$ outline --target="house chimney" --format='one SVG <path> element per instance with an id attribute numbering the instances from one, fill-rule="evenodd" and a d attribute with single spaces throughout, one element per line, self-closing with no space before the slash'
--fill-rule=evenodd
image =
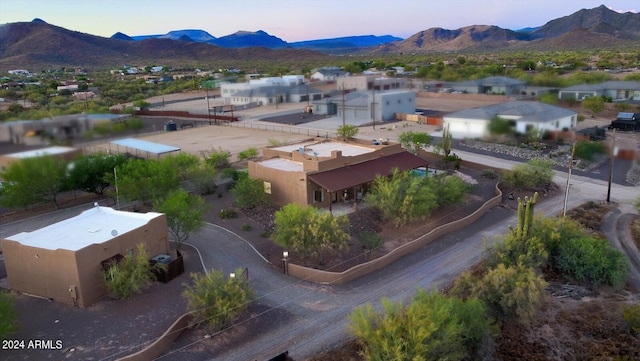
<path id="1" fill-rule="evenodd" d="M 342 157 L 342 151 L 340 150 L 332 150 L 331 153 L 331 158 L 338 158 Z"/>

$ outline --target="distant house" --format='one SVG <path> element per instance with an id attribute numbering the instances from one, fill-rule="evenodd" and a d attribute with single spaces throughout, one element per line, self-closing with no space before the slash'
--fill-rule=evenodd
<path id="1" fill-rule="evenodd" d="M 304 102 L 322 99 L 323 93 L 316 89 L 307 85 L 298 85 L 294 86 L 280 85 L 252 85 L 242 84 L 222 84 L 221 86 L 223 97 L 226 103 L 237 105 L 255 103 L 264 105 L 297 102 Z M 245 85 L 240 87 L 237 85 Z"/>
<path id="2" fill-rule="evenodd" d="M 165 67 L 159 66 L 153 66 L 155 67 L 151 67 L 150 70 L 151 73 L 155 73 L 162 72 L 164 68 Z"/>
<path id="3" fill-rule="evenodd" d="M 319 68 L 312 72 L 310 77 L 311 81 L 336 81 L 340 77 L 349 76 L 349 73 L 337 67 L 327 67 L 323 68 Z"/>
<path id="4" fill-rule="evenodd" d="M 458 139 L 482 137 L 488 135 L 487 126 L 492 118 L 498 117 L 509 121 L 516 132 L 523 134 L 533 128 L 539 132 L 550 131 L 560 131 L 574 129 L 577 124 L 577 113 L 567 109 L 534 101 L 512 101 L 508 102 L 475 108 L 462 110 L 446 114 L 443 118 L 443 125 L 448 127 L 453 137 Z"/>
<path id="5" fill-rule="evenodd" d="M 453 91 L 458 91 L 471 94 L 494 94 L 517 95 L 526 89 L 526 83 L 522 81 L 508 77 L 502 76 L 492 76 L 486 78 L 454 83 L 452 86 Z"/>
<path id="6" fill-rule="evenodd" d="M 361 76 L 340 77 L 336 82 L 338 90 L 370 90 L 389 90 L 408 89 L 408 79 L 404 78 L 391 78 L 378 75 L 365 75 Z"/>
<path id="7" fill-rule="evenodd" d="M 344 94 L 340 93 L 336 93 L 330 98 L 314 102 L 314 113 L 319 114 L 343 116 L 350 119 L 360 119 L 381 120 L 387 121 L 394 120 L 397 113 L 412 114 L 415 112 L 416 97 L 415 92 L 407 90 L 395 90 L 393 91 L 352 91 Z M 337 113 L 329 113 L 334 110 Z"/>
<path id="8" fill-rule="evenodd" d="M 62 160 L 70 161 L 82 153 L 82 149 L 78 148 L 58 146 L 52 146 L 48 147 L 32 150 L 0 155 L 0 173 L 5 171 L 11 163 L 19 162 L 27 158 L 33 158 L 49 156 Z"/>
<path id="9" fill-rule="evenodd" d="M 607 81 L 597 84 L 583 84 L 567 87 L 560 90 L 558 94 L 558 99 L 567 99 L 572 98 L 580 101 L 587 97 L 595 96 L 596 97 L 602 96 L 610 98 L 614 101 L 640 101 L 640 81 Z"/>

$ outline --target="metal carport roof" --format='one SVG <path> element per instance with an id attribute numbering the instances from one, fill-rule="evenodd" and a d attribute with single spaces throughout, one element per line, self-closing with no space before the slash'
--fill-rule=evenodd
<path id="1" fill-rule="evenodd" d="M 308 178 L 330 192 L 335 192 L 372 181 L 378 176 L 391 176 L 395 167 L 400 171 L 405 171 L 421 167 L 426 167 L 428 164 L 426 160 L 407 152 L 402 152 L 355 164 L 347 165 L 331 170 L 310 174 Z"/>
<path id="2" fill-rule="evenodd" d="M 112 144 L 116 145 L 118 154 L 120 151 L 120 147 L 124 147 L 125 151 L 129 152 L 133 154 L 135 151 L 135 156 L 140 156 L 139 152 L 145 152 L 148 158 L 149 153 L 154 154 L 159 157 L 159 155 L 167 153 L 175 152 L 181 150 L 181 148 L 163 144 L 146 141 L 134 138 L 124 138 L 126 139 L 115 140 L 110 142 L 110 149 Z M 134 152 L 131 152 L 132 149 Z"/>

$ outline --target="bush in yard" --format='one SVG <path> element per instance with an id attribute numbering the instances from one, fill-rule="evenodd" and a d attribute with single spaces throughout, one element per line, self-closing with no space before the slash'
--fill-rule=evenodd
<path id="1" fill-rule="evenodd" d="M 211 327 L 214 331 L 220 330 L 231 325 L 247 308 L 253 296 L 250 286 L 248 281 L 241 276 L 244 270 L 240 269 L 235 272 L 235 277 L 225 279 L 225 276 L 221 270 L 211 270 L 206 273 L 191 273 L 192 284 L 184 284 L 185 289 L 183 295 L 187 301 L 187 307 L 189 311 L 194 313 L 196 323 L 204 323 Z"/>
<path id="2" fill-rule="evenodd" d="M 575 157 L 589 161 L 594 160 L 595 156 L 599 154 L 604 154 L 605 152 L 604 144 L 602 142 L 588 141 L 578 141 L 575 146 Z"/>
<path id="3" fill-rule="evenodd" d="M 237 213 L 235 210 L 227 209 L 221 209 L 219 215 L 221 219 L 230 219 L 235 218 L 237 217 Z"/>
<path id="4" fill-rule="evenodd" d="M 621 252 L 611 247 L 607 241 L 602 239 L 586 236 L 567 239 L 559 243 L 558 253 L 553 258 L 553 263 L 554 267 L 570 278 L 580 282 L 584 282 L 596 287 L 600 285 L 607 284 L 612 286 L 617 289 L 621 289 L 625 285 L 629 272 L 629 265 L 626 256 Z"/>
<path id="5" fill-rule="evenodd" d="M 136 254 L 128 254 L 118 263 L 112 263 L 104 273 L 104 278 L 109 291 L 116 294 L 120 299 L 127 299 L 137 293 L 140 293 L 154 282 L 156 277 L 153 269 L 161 270 L 166 270 L 166 265 L 159 263 L 151 265 L 150 260 L 143 243 L 138 245 Z"/>
<path id="6" fill-rule="evenodd" d="M 626 307 L 623 311 L 623 317 L 628 324 L 632 333 L 635 334 L 640 334 L 640 305 L 630 305 Z"/>
<path id="7" fill-rule="evenodd" d="M 259 154 L 259 153 L 258 149 L 252 147 L 240 152 L 238 155 L 238 159 L 241 160 L 246 160 L 256 158 Z"/>
<path id="8" fill-rule="evenodd" d="M 242 208 L 247 208 L 251 209 L 259 206 L 268 204 L 269 202 L 268 194 L 264 191 L 264 185 L 262 180 L 253 178 L 245 177 L 241 177 L 235 184 L 231 191 L 235 198 L 235 206 Z"/>
<path id="9" fill-rule="evenodd" d="M 13 295 L 5 291 L 0 291 L 0 340 L 6 340 L 6 337 L 18 329 L 17 320 L 17 313 L 15 309 L 15 300 Z"/>
<path id="10" fill-rule="evenodd" d="M 525 164 L 518 164 L 514 166 L 512 170 L 504 173 L 504 182 L 508 185 L 520 189 L 525 189 L 539 187 L 543 186 L 551 182 L 553 178 L 553 161 L 545 159 L 535 158 L 530 160 Z"/>

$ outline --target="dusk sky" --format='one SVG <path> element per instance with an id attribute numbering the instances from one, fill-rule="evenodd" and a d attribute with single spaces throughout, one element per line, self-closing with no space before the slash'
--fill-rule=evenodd
<path id="1" fill-rule="evenodd" d="M 139 35 L 164 34 L 172 30 L 197 29 L 206 31 L 216 37 L 228 35 L 240 30 L 251 31 L 261 30 L 289 42 L 359 35 L 391 35 L 406 38 L 420 31 L 435 27 L 454 29 L 470 25 L 495 25 L 509 29 L 541 26 L 551 20 L 569 15 L 583 8 L 593 8 L 604 5 L 617 12 L 638 11 L 640 7 L 638 0 L 567 0 L 447 0 L 439 1 L 415 0 L 194 0 L 0 0 L 0 24 L 30 21 L 37 17 L 50 24 L 76 31 L 105 37 L 109 37 L 118 31 L 130 36 Z"/>

